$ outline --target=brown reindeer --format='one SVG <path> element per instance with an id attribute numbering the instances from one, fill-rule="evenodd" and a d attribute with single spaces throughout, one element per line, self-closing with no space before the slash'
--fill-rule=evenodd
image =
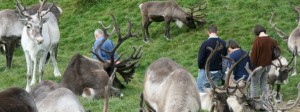
<path id="1" fill-rule="evenodd" d="M 195 21 L 199 24 L 204 23 L 205 12 L 199 15 L 194 15 L 194 13 L 201 11 L 206 9 L 206 5 L 205 7 L 200 7 L 205 3 L 200 3 L 195 6 L 191 7 L 190 6 L 191 12 L 189 13 L 185 12 L 176 2 L 177 1 L 150 1 L 140 4 L 139 7 L 141 12 L 142 18 L 142 26 L 144 41 L 146 44 L 149 40 L 149 33 L 148 28 L 153 21 L 156 22 L 160 22 L 165 21 L 166 24 L 165 29 L 165 36 L 168 41 L 170 37 L 170 23 L 176 21 L 176 23 L 180 28 L 184 24 L 188 26 L 189 28 L 194 29 L 196 28 Z"/>
<path id="2" fill-rule="evenodd" d="M 298 22 L 298 26 L 289 34 L 291 35 L 288 35 L 278 28 L 277 29 L 276 24 L 273 24 L 272 21 L 274 14 L 273 12 L 272 15 L 269 21 L 269 22 L 273 28 L 274 29 L 276 30 L 278 35 L 284 39 L 284 40 L 288 42 L 287 43 L 289 50 L 293 53 L 291 54 L 295 56 L 294 65 L 294 70 L 292 74 L 292 76 L 296 75 L 297 73 L 297 58 L 300 53 L 300 8 L 296 6 L 293 6 L 296 11 L 299 15 Z"/>
<path id="3" fill-rule="evenodd" d="M 110 54 L 111 58 L 110 63 L 104 61 L 100 58 L 99 54 L 96 54 L 96 51 L 98 51 L 102 45 L 110 35 L 107 33 L 108 27 L 106 27 L 100 22 L 99 22 L 102 29 L 105 34 L 105 37 L 99 44 L 93 52 L 99 60 L 96 60 L 79 54 L 75 54 L 69 63 L 63 75 L 62 80 L 62 86 L 68 88 L 73 92 L 78 95 L 82 95 L 91 98 L 95 98 L 104 97 L 104 86 L 108 84 L 109 75 L 113 72 L 114 68 L 117 68 L 117 72 L 123 77 L 126 83 L 127 83 L 131 80 L 142 54 L 140 47 L 137 52 L 135 47 L 133 47 L 134 51 L 132 53 L 128 58 L 121 60 L 122 53 L 118 59 L 114 59 L 114 54 L 120 45 L 126 40 L 137 35 L 138 34 L 132 34 L 131 30 L 132 24 L 128 19 L 128 31 L 127 35 L 122 36 L 114 16 L 111 15 L 114 22 L 114 26 L 118 35 L 118 42 L 112 51 L 104 51 Z M 120 88 L 124 86 L 116 77 L 114 81 L 114 86 Z M 111 88 L 114 94 L 119 90 L 113 87 Z M 120 63 L 115 63 L 120 60 Z"/>
<path id="4" fill-rule="evenodd" d="M 3 112 L 38 112 L 35 102 L 33 98 L 29 93 L 24 90 L 20 88 L 9 88 L 4 91 L 0 92 L 0 111 Z"/>
<path id="5" fill-rule="evenodd" d="M 141 106 L 142 107 L 141 111 L 152 112 L 197 112 L 201 110 L 200 100 L 197 88 L 196 83 L 193 77 L 189 72 L 174 61 L 167 58 L 160 58 L 152 63 L 147 69 L 145 74 L 144 83 L 144 90 L 142 95 Z M 142 106 L 143 102 L 146 104 L 147 108 L 145 111 Z"/>

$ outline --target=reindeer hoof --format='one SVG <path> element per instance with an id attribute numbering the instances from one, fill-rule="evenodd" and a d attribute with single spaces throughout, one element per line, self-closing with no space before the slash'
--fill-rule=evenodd
<path id="1" fill-rule="evenodd" d="M 61 77 L 61 73 L 54 73 L 55 77 Z"/>
<path id="2" fill-rule="evenodd" d="M 171 40 L 166 36 L 165 37 L 167 41 L 169 41 Z"/>
<path id="3" fill-rule="evenodd" d="M 29 93 L 30 92 L 30 88 L 29 85 L 27 85 L 25 90 Z"/>
<path id="4" fill-rule="evenodd" d="M 147 40 L 143 40 L 144 43 L 148 44 L 150 42 Z"/>
<path id="5" fill-rule="evenodd" d="M 282 102 L 280 98 L 278 99 L 276 98 L 275 102 L 277 103 L 281 103 Z"/>
<path id="6" fill-rule="evenodd" d="M 290 76 L 296 76 L 298 74 L 295 72 Z"/>

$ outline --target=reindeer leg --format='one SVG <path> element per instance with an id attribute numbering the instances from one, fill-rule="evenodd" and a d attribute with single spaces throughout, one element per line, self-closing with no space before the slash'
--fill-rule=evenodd
<path id="1" fill-rule="evenodd" d="M 148 43 L 149 37 L 149 33 L 145 33 L 148 32 L 148 28 L 150 24 L 148 26 L 149 20 L 150 19 L 146 16 L 143 16 L 142 19 L 142 28 L 144 40 L 142 40 L 146 43 Z"/>
<path id="2" fill-rule="evenodd" d="M 29 92 L 30 92 L 30 87 L 29 84 L 30 86 L 29 82 L 31 81 L 32 77 L 32 62 L 28 53 L 25 52 L 25 55 L 27 67 L 27 78 L 26 91 Z"/>
<path id="3" fill-rule="evenodd" d="M 12 65 L 12 62 L 13 54 L 15 46 L 14 41 L 10 40 L 6 42 L 8 43 L 5 44 L 5 48 L 6 50 L 5 49 L 6 53 L 6 63 L 7 61 L 6 65 L 7 63 L 6 68 L 6 69 L 10 69 Z"/>
<path id="4" fill-rule="evenodd" d="M 165 38 L 168 40 L 170 40 L 170 23 L 171 21 L 170 20 L 165 18 L 166 25 L 165 28 Z"/>
<path id="5" fill-rule="evenodd" d="M 32 70 L 33 74 L 30 86 L 34 85 L 36 82 L 36 74 L 37 62 L 36 58 L 36 57 L 32 59 L 34 59 L 33 62 L 33 72 Z"/>
<path id="6" fill-rule="evenodd" d="M 140 112 L 144 112 L 144 100 L 143 91 L 140 95 Z"/>
<path id="7" fill-rule="evenodd" d="M 55 59 L 57 59 L 57 53 L 58 43 L 57 45 L 54 49 L 55 53 Z M 50 59 L 50 51 L 47 55 L 46 61 L 45 64 L 47 64 L 49 59 Z"/>
<path id="8" fill-rule="evenodd" d="M 291 76 L 293 76 L 297 75 L 297 54 L 295 52 L 294 56 L 295 54 L 294 65 L 294 70 Z M 296 52 L 297 52 L 297 51 L 296 50 Z"/>
<path id="9" fill-rule="evenodd" d="M 50 57 L 51 57 L 54 68 L 54 73 L 55 77 L 57 77 L 61 76 L 61 74 L 58 68 L 57 63 L 55 56 L 55 50 L 54 49 L 56 48 L 52 48 L 50 51 Z M 54 46 L 56 46 L 55 44 Z"/>
<path id="10" fill-rule="evenodd" d="M 276 94 L 275 99 L 276 97 L 276 102 L 279 103 L 280 103 L 282 99 L 280 95 L 280 88 L 281 84 L 277 84 Z"/>
<path id="11" fill-rule="evenodd" d="M 150 26 L 152 22 L 150 21 L 148 21 L 146 25 L 146 29 L 147 41 L 149 41 L 149 26 Z"/>
<path id="12" fill-rule="evenodd" d="M 48 54 L 48 52 L 43 52 L 42 56 L 40 60 L 39 67 L 39 82 L 40 84 L 43 80 L 44 69 L 46 58 Z"/>

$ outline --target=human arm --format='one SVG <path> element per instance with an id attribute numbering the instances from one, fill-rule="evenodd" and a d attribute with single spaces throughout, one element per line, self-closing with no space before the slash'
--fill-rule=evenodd
<path id="1" fill-rule="evenodd" d="M 203 69 L 205 65 L 205 50 L 206 46 L 205 43 L 202 43 L 199 49 L 198 54 L 198 69 Z"/>
<path id="2" fill-rule="evenodd" d="M 253 43 L 252 48 L 252 49 L 251 53 L 250 58 L 252 65 L 252 70 L 255 69 L 258 63 L 257 61 L 258 59 L 259 54 L 258 43 L 257 38 L 256 38 Z"/>

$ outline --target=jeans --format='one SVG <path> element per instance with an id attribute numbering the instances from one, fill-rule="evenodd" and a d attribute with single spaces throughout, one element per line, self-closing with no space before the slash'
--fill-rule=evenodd
<path id="1" fill-rule="evenodd" d="M 207 79 L 205 71 L 205 69 L 199 69 L 198 71 L 197 84 L 199 92 L 205 92 L 203 88 L 203 87 L 208 88 L 210 88 L 210 84 L 208 80 Z M 218 86 L 218 81 L 222 80 L 223 74 L 222 75 L 222 70 L 217 70 L 219 71 L 210 71 L 210 74 L 213 81 L 216 86 Z"/>
<path id="2" fill-rule="evenodd" d="M 258 84 L 260 84 L 260 88 L 262 93 L 267 94 L 268 90 L 267 79 L 268 81 L 268 74 L 270 70 L 270 67 L 272 66 L 268 66 L 264 67 L 256 72 L 251 79 L 250 92 L 251 97 L 253 98 L 257 98 L 259 97 L 258 92 Z"/>

